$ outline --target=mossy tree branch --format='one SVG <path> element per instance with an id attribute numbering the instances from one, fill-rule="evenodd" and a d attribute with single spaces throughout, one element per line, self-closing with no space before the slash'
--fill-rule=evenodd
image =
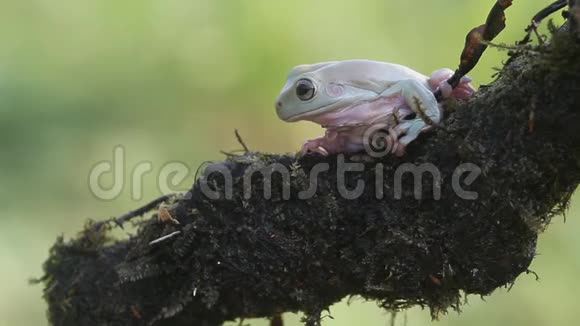
<path id="1" fill-rule="evenodd" d="M 345 184 L 352 190 L 361 179 L 368 185 L 358 198 L 346 199 L 342 197 L 337 174 L 338 158 L 309 155 L 297 161 L 291 156 L 249 152 L 212 165 L 232 171 L 232 199 L 210 199 L 202 193 L 199 179 L 187 196 L 172 198 L 169 208 L 180 224 L 160 223 L 155 216 L 141 223 L 137 233 L 129 239 L 114 241 L 108 237 L 113 223 L 93 223 L 76 238 L 66 242 L 61 239 L 55 244 L 45 265 L 45 296 L 49 304 L 49 319 L 54 326 L 83 325 L 219 325 L 234 318 L 272 317 L 288 311 L 304 311 L 307 325 L 318 325 L 323 310 L 347 296 L 358 296 L 377 301 L 383 308 L 396 310 L 415 305 L 428 306 L 434 315 L 459 306 L 461 293 L 487 295 L 497 288 L 511 284 L 521 273 L 526 272 L 534 256 L 537 237 L 554 215 L 562 213 L 580 180 L 580 44 L 575 34 L 561 30 L 550 43 L 532 51 L 520 52 L 504 67 L 499 78 L 489 86 L 483 87 L 468 103 L 446 103 L 447 116 L 441 127 L 412 143 L 403 159 L 389 156 L 365 163 L 362 171 L 345 173 Z M 403 178 L 402 199 L 396 200 L 393 179 L 396 169 L 406 163 L 435 165 L 441 174 L 439 201 L 433 193 L 433 178 L 422 178 L 421 200 L 415 200 L 412 174 Z M 244 198 L 243 176 L 248 169 L 265 168 L 275 163 L 293 172 L 287 181 L 274 174 L 271 199 L 264 200 L 262 177 L 253 178 L 251 198 Z M 479 194 L 476 200 L 460 198 L 452 185 L 454 170 L 466 162 L 481 167 L 482 175 L 466 188 Z M 319 163 L 328 163 L 329 170 L 319 175 L 317 193 L 310 199 L 298 199 L 298 192 L 308 188 L 310 171 Z M 208 182 L 222 191 L 227 182 L 215 174 Z M 148 244 L 153 240 L 176 231 L 181 234 L 153 246 Z M 291 189 L 289 200 L 284 200 L 283 185 Z M 377 172 L 385 184 L 376 189 Z M 385 196 L 377 200 L 377 189 Z"/>

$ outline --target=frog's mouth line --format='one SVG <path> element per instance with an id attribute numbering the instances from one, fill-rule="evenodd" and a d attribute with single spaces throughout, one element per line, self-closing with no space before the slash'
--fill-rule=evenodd
<path id="1" fill-rule="evenodd" d="M 361 123 L 355 123 L 353 124 L 346 124 L 328 125 L 322 125 L 321 127 L 325 129 L 333 129 L 333 130 L 345 128 L 353 128 L 366 126 L 369 124 Z"/>
<path id="2" fill-rule="evenodd" d="M 333 106 L 341 101 L 336 101 L 326 106 L 312 111 L 301 113 L 297 115 L 287 118 L 286 121 L 291 122 L 296 122 L 302 120 L 310 120 L 308 119 L 304 119 L 304 117 L 319 117 L 332 110 L 345 110 L 352 106 L 353 105 L 349 105 L 342 107 L 334 108 Z"/>
<path id="3" fill-rule="evenodd" d="M 292 122 L 296 122 L 301 120 L 310 121 L 317 123 L 314 119 L 322 117 L 327 113 L 330 114 L 338 112 L 343 112 L 361 105 L 365 103 L 371 103 L 379 100 L 384 97 L 378 97 L 373 99 L 363 100 L 355 102 L 340 100 L 331 103 L 325 106 L 312 111 L 306 112 L 290 117 L 285 121 Z"/>
<path id="4" fill-rule="evenodd" d="M 287 120 L 290 122 L 305 121 L 309 121 L 320 125 L 324 129 L 334 130 L 355 128 L 359 127 L 368 126 L 368 123 L 357 122 L 351 123 L 321 123 L 321 121 L 328 120 L 325 117 L 334 113 L 337 111 L 345 111 L 351 108 L 356 106 L 356 104 L 352 105 L 348 105 L 344 107 L 340 108 L 333 108 L 330 110 L 328 110 L 328 106 L 317 110 L 306 113 L 301 114 L 296 116 L 292 118 L 294 120 Z"/>
<path id="5" fill-rule="evenodd" d="M 386 121 L 387 117 L 395 113 L 397 116 L 394 120 L 404 119 L 414 112 L 404 104 L 398 101 L 391 102 L 392 97 L 380 97 L 368 100 L 353 103 L 351 102 L 346 103 L 339 101 L 335 102 L 317 110 L 303 113 L 286 120 L 290 122 L 295 122 L 300 120 L 313 122 L 325 129 L 338 129 L 363 127 L 371 125 L 381 121 Z"/>
<path id="6" fill-rule="evenodd" d="M 304 121 L 309 121 L 315 123 L 316 118 L 322 118 L 328 111 L 316 114 L 317 111 L 321 111 L 323 109 L 319 109 L 308 113 L 301 114 L 292 118 L 292 120 L 288 120 L 288 122 L 297 122 L 301 120 Z M 340 124 L 321 124 L 320 126 L 325 129 L 331 129 L 352 128 L 364 126 L 368 124 L 362 123 L 350 123 L 352 124 L 345 123 Z M 302 117 L 307 116 L 311 117 L 306 119 L 302 119 Z M 344 107 L 345 110 L 350 107 Z"/>

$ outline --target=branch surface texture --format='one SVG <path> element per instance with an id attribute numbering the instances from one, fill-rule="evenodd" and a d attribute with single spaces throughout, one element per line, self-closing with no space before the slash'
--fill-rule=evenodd
<path id="1" fill-rule="evenodd" d="M 445 102 L 446 116 L 440 128 L 421 135 L 402 158 L 387 156 L 362 163 L 362 170 L 340 173 L 340 157 L 309 155 L 297 160 L 292 156 L 248 152 L 243 155 L 229 155 L 226 161 L 210 164 L 188 194 L 167 199 L 167 211 L 180 223 L 159 222 L 157 216 L 136 222 L 137 231 L 130 239 L 114 240 L 110 234 L 118 225 L 102 222 L 89 224 L 75 239 L 59 240 L 50 251 L 43 279 L 51 324 L 58 326 L 202 325 L 215 326 L 237 318 L 274 317 L 284 312 L 304 311 L 306 325 L 319 325 L 322 311 L 345 297 L 358 296 L 375 301 L 390 311 L 419 305 L 430 308 L 433 316 L 460 307 L 462 294 L 489 295 L 496 288 L 512 284 L 521 273 L 526 272 L 535 254 L 537 236 L 555 215 L 563 213 L 580 179 L 580 45 L 576 34 L 561 29 L 547 45 L 513 54 L 496 81 L 480 90 L 467 103 Z M 478 167 L 482 172 L 472 183 L 459 179 L 462 188 L 477 194 L 477 198 L 462 199 L 454 188 L 453 175 L 466 162 Z M 403 174 L 400 190 L 395 183 L 396 170 L 409 163 L 417 166 L 428 163 L 438 167 L 440 180 L 425 174 L 418 186 L 412 173 Z M 251 179 L 250 196 L 244 196 L 244 176 L 250 170 L 274 168 L 291 171 L 288 178 L 272 173 L 271 199 L 264 199 L 264 173 L 256 173 Z M 300 199 L 298 194 L 310 186 L 310 174 L 322 163 L 328 164 L 328 170 L 318 173 L 317 192 L 310 199 Z M 201 179 L 206 179 L 210 188 L 224 194 L 231 188 L 231 198 L 210 199 L 202 190 Z M 351 191 L 362 181 L 366 186 L 358 198 L 345 199 L 343 183 Z M 228 180 L 212 170 L 230 171 L 232 186 L 228 188 Z M 180 232 L 152 246 L 150 242 L 176 232 Z M 289 199 L 285 199 L 284 189 L 289 189 Z"/>

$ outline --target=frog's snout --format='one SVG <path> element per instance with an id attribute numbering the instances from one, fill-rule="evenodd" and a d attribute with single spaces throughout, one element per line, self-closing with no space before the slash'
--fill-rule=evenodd
<path id="1" fill-rule="evenodd" d="M 284 121 L 287 121 L 287 114 L 288 114 L 284 109 L 284 105 L 282 101 L 281 100 L 277 100 L 275 103 L 276 111 L 277 114 L 280 119 Z"/>
<path id="2" fill-rule="evenodd" d="M 294 118 L 297 114 L 293 109 L 292 103 L 285 102 L 282 98 L 278 98 L 275 103 L 276 112 L 279 118 L 282 120 L 286 122 L 292 122 L 293 116 Z"/>

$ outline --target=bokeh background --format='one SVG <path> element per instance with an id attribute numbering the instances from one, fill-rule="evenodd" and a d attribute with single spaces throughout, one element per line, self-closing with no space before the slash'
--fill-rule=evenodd
<path id="1" fill-rule="evenodd" d="M 456 67 L 466 31 L 483 22 L 494 0 L 386 1 L 293 0 L 289 1 L 255 0 L 62 0 L 56 0 L 0 1 L 0 325 L 47 325 L 41 286 L 28 285 L 28 278 L 41 276 L 41 265 L 57 235 L 74 236 L 88 218 L 100 219 L 121 214 L 159 195 L 157 173 L 168 162 L 186 162 L 192 173 L 173 190 L 186 190 L 193 179 L 194 170 L 205 160 L 221 160 L 220 150 L 239 150 L 233 131 L 237 128 L 251 149 L 276 152 L 295 152 L 303 139 L 321 134 L 321 128 L 307 123 L 287 124 L 277 120 L 272 104 L 290 68 L 296 64 L 353 58 L 364 58 L 405 64 L 427 74 L 438 67 Z M 461 315 L 452 313 L 432 323 L 428 311 L 417 309 L 397 315 L 396 325 L 577 325 L 580 318 L 580 250 L 580 198 L 574 198 L 566 220 L 556 217 L 552 226 L 540 237 L 539 254 L 531 268 L 541 276 L 539 283 L 533 275 L 522 275 L 511 290 L 501 289 L 483 301 L 478 297 L 469 297 Z M 89 190 L 88 175 L 95 163 L 112 159 L 114 146 L 122 145 L 126 152 L 125 188 L 113 201 L 96 198 Z M 334 319 L 325 319 L 326 326 L 361 325 L 390 325 L 392 315 L 377 308 L 375 303 L 356 300 L 348 306 L 345 302 L 331 308 Z M 508 28 L 497 40 L 511 44 L 521 37 L 529 18 L 551 0 L 515 2 L 508 12 Z M 507 54 L 491 48 L 471 75 L 478 85 L 488 83 Z M 145 176 L 142 199 L 135 199 L 130 186 L 132 167 L 141 162 L 151 162 L 154 171 Z M 299 315 L 285 315 L 287 325 L 299 325 Z M 267 325 L 266 320 L 249 320 L 250 325 Z M 103 183 L 110 186 L 112 178 L 105 177 Z M 562 23 L 562 18 L 556 14 L 555 23 Z"/>

